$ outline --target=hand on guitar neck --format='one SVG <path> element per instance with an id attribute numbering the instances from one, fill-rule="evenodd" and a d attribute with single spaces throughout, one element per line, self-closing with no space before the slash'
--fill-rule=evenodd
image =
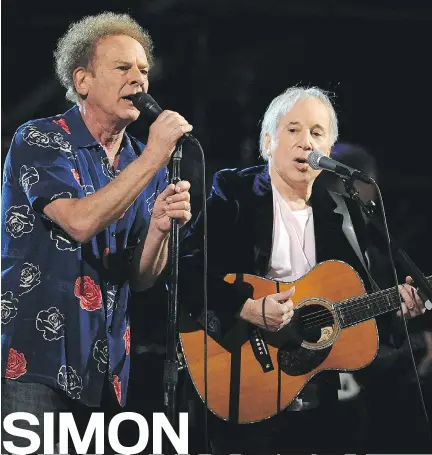
<path id="1" fill-rule="evenodd" d="M 400 294 L 403 300 L 402 304 L 403 312 L 404 316 L 410 318 L 423 314 L 426 310 L 425 303 L 421 299 L 417 292 L 417 290 L 413 287 L 414 281 L 411 276 L 407 276 L 406 281 L 403 285 L 399 285 Z M 400 310 L 396 313 L 400 316 Z"/>
<path id="2" fill-rule="evenodd" d="M 295 291 L 295 287 L 294 287 L 286 291 L 270 295 L 254 300 L 249 298 L 245 303 L 240 313 L 241 318 L 262 329 L 272 332 L 277 332 L 290 322 L 294 314 L 293 310 L 294 306 L 291 298 Z"/>

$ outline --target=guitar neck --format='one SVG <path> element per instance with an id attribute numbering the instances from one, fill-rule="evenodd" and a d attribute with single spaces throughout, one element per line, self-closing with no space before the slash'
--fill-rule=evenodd
<path id="1" fill-rule="evenodd" d="M 367 294 L 357 297 L 350 298 L 341 302 L 338 302 L 335 306 L 337 312 L 341 323 L 341 327 L 345 328 L 373 318 L 382 314 L 396 310 L 400 308 L 400 303 L 399 292 L 394 288 L 383 290 L 371 294 Z M 432 276 L 427 278 L 428 282 L 432 283 Z"/>

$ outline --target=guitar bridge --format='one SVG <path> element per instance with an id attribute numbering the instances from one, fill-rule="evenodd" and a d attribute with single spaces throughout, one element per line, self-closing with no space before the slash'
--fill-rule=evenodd
<path id="1" fill-rule="evenodd" d="M 264 373 L 269 372 L 274 370 L 274 368 L 269 352 L 267 345 L 262 336 L 258 328 L 253 328 L 250 330 L 249 339 L 255 357 L 261 366 Z"/>

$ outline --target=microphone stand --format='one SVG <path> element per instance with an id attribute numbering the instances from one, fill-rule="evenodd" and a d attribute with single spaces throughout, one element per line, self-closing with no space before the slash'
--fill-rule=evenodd
<path id="1" fill-rule="evenodd" d="M 425 304 L 428 309 L 432 309 L 432 287 L 424 275 L 415 264 L 405 251 L 396 243 L 394 239 L 390 236 L 390 242 L 393 252 L 400 263 L 405 270 L 414 280 L 418 294 Z M 353 179 L 343 178 L 344 185 L 347 192 L 351 199 L 355 200 L 359 205 L 364 213 L 368 218 L 376 229 L 384 236 L 386 236 L 383 225 L 379 221 L 373 211 L 374 204 L 371 200 L 367 205 L 360 199 L 358 189 L 354 186 Z"/>
<path id="2" fill-rule="evenodd" d="M 178 310 L 177 306 L 178 286 L 179 241 L 179 227 L 178 220 L 172 219 L 169 242 L 169 260 L 168 311 L 166 341 L 166 358 L 164 364 L 164 373 L 163 377 L 164 387 L 164 403 L 168 420 L 174 429 L 176 425 L 176 393 L 178 378 L 177 336 L 178 326 Z M 176 148 L 172 157 L 171 183 L 177 184 L 180 180 L 180 163 L 182 156 L 182 138 L 177 143 Z M 173 448 L 168 438 L 165 438 L 165 444 L 164 455 L 171 455 L 173 452 Z"/>
<path id="3" fill-rule="evenodd" d="M 414 280 L 417 287 L 418 294 L 425 303 L 427 308 L 430 309 L 430 302 L 432 302 L 432 289 L 428 281 L 423 274 L 414 263 L 408 255 L 394 240 L 385 228 L 383 223 L 379 222 L 373 210 L 375 204 L 371 201 L 367 204 L 363 203 L 359 196 L 359 192 L 355 186 L 352 178 L 343 178 L 345 188 L 350 198 L 356 201 L 359 205 L 372 224 L 378 231 L 382 235 L 388 240 L 390 262 L 394 268 L 392 257 L 393 252 L 397 259 L 404 268 L 406 273 L 410 274 Z M 405 318 L 402 317 L 406 336 L 412 361 L 422 409 L 424 414 L 426 431 L 429 439 L 432 439 L 431 429 L 429 425 L 429 416 L 425 405 L 424 398 L 411 345 L 409 334 Z M 397 282 L 396 273 L 394 269 L 394 277 Z M 373 181 L 378 191 L 378 185 Z M 383 217 L 384 215 L 384 209 L 383 207 Z M 382 199 L 380 195 L 381 204 Z"/>

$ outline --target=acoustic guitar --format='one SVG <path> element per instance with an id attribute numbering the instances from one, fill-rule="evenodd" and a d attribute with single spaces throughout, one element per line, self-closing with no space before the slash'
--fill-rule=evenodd
<path id="1" fill-rule="evenodd" d="M 248 290 L 250 297 L 256 299 L 290 289 L 294 284 L 296 289 L 292 299 L 294 303 L 294 316 L 289 324 L 277 332 L 264 331 L 242 320 L 237 320 L 230 331 L 219 341 L 207 336 L 207 407 L 220 418 L 239 423 L 248 423 L 263 420 L 279 413 L 293 401 L 312 377 L 324 370 L 350 371 L 360 369 L 370 364 L 377 354 L 379 342 L 375 316 L 401 308 L 396 288 L 366 294 L 361 279 L 352 267 L 341 261 L 327 261 L 317 265 L 301 279 L 291 283 L 284 283 L 246 274 L 227 274 L 224 280 Z M 204 367 L 204 328 L 187 315 L 183 314 L 180 319 L 180 341 L 186 365 L 196 389 L 203 401 L 205 396 Z"/>

